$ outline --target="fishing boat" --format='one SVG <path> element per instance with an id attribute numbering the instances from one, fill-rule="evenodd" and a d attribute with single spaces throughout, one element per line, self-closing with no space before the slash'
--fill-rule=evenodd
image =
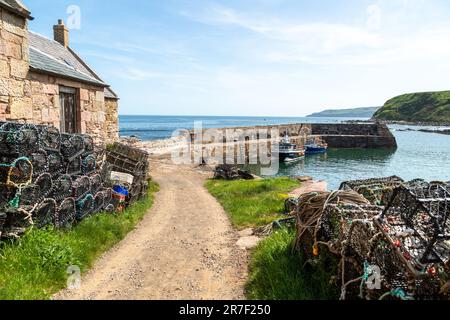
<path id="1" fill-rule="evenodd" d="M 286 134 L 280 142 L 278 147 L 279 161 L 288 163 L 297 161 L 305 157 L 305 151 L 304 149 L 300 149 L 296 144 L 291 143 L 289 136 Z"/>
<path id="2" fill-rule="evenodd" d="M 314 141 L 314 142 L 307 143 L 305 146 L 305 151 L 306 155 L 318 154 L 322 154 L 327 152 L 328 150 L 328 146 L 326 143 L 322 142 L 318 142 Z"/>

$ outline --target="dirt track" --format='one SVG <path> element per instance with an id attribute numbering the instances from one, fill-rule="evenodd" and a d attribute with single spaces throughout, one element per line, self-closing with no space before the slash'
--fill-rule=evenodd
<path id="1" fill-rule="evenodd" d="M 152 175 L 155 181 L 159 183 L 161 190 L 156 196 L 154 205 L 141 223 L 119 244 L 100 258 L 93 269 L 83 277 L 81 290 L 72 291 L 65 290 L 56 295 L 54 299 L 192 299 L 244 299 L 243 286 L 245 282 L 247 269 L 247 253 L 236 246 L 239 236 L 232 228 L 226 214 L 222 208 L 203 186 L 205 180 L 210 174 L 187 167 L 174 166 L 162 160 L 154 164 Z"/>

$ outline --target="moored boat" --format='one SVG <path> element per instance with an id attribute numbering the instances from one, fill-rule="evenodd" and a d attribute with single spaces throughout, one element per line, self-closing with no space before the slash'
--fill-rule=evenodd
<path id="1" fill-rule="evenodd" d="M 325 153 L 328 151 L 328 146 L 326 143 L 322 142 L 312 142 L 305 145 L 305 151 L 306 155 L 316 154 L 320 154 Z"/>
<path id="2" fill-rule="evenodd" d="M 302 159 L 305 155 L 305 151 L 303 148 L 301 149 L 295 144 L 291 143 L 290 139 L 288 135 L 285 135 L 282 140 L 279 144 L 278 148 L 279 160 L 281 162 L 293 162 Z"/>

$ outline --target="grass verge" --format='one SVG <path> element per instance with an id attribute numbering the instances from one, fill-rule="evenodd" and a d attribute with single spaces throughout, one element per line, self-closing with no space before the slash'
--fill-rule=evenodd
<path id="1" fill-rule="evenodd" d="M 337 275 L 337 264 L 334 257 L 328 256 L 321 256 L 319 260 L 313 266 L 307 263 L 300 253 L 294 251 L 292 247 L 295 236 L 295 230 L 284 229 L 276 232 L 266 239 L 261 242 L 258 247 L 254 250 L 250 267 L 250 275 L 246 286 L 247 298 L 257 300 L 331 300 L 339 297 L 339 291 L 337 287 L 331 283 L 333 276 Z"/>
<path id="2" fill-rule="evenodd" d="M 206 183 L 206 187 L 209 191 L 221 204 L 228 213 L 234 226 L 239 229 L 243 229 L 249 227 L 263 226 L 281 217 L 284 210 L 284 202 L 287 197 L 287 194 L 296 188 L 300 185 L 298 181 L 290 178 L 283 177 L 279 178 L 256 180 L 240 180 L 236 181 L 210 180 Z"/>
<path id="3" fill-rule="evenodd" d="M 67 268 L 72 265 L 79 266 L 82 272 L 90 268 L 98 257 L 116 244 L 126 236 L 146 214 L 153 203 L 153 195 L 158 189 L 157 185 L 151 181 L 148 192 L 148 197 L 137 202 L 121 213 L 117 214 L 101 213 L 86 219 L 72 229 L 67 231 L 55 230 L 51 228 L 40 230 L 32 229 L 20 240 L 0 243 L 0 300 L 41 300 L 50 299 L 52 295 L 65 287 L 68 276 L 66 272 Z"/>
<path id="4" fill-rule="evenodd" d="M 337 287 L 331 283 L 337 272 L 337 263 L 332 256 L 322 256 L 313 266 L 308 263 L 304 257 L 292 248 L 295 236 L 295 230 L 284 229 L 274 233 L 269 237 L 261 242 L 257 248 L 253 250 L 248 281 L 246 287 L 247 298 L 258 300 L 309 300 L 334 299 L 339 296 Z M 299 186 L 299 181 L 287 178 L 268 179 L 248 181 L 244 180 L 236 181 L 210 180 L 205 185 L 212 195 L 216 197 L 230 216 L 235 227 L 239 229 L 247 227 L 256 227 L 268 224 L 283 216 L 284 202 L 288 193 Z"/>

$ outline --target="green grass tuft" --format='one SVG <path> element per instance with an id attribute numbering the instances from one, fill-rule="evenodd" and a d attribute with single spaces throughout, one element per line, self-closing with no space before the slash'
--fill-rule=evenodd
<path id="1" fill-rule="evenodd" d="M 153 204 L 153 193 L 158 191 L 158 187 L 155 183 L 151 182 L 148 192 L 148 197 L 137 202 L 121 213 L 115 214 L 104 213 L 95 215 L 84 220 L 72 229 L 67 231 L 56 230 L 49 228 L 41 230 L 31 229 L 21 240 L 0 243 L 0 300 L 39 300 L 50 299 L 52 295 L 65 287 L 67 276 L 66 271 L 69 266 L 78 265 L 83 272 L 90 268 L 98 257 L 125 237 L 145 215 Z"/>
<path id="2" fill-rule="evenodd" d="M 246 286 L 247 298 L 257 300 L 329 300 L 336 299 L 339 295 L 338 288 L 332 283 L 335 275 L 337 275 L 337 262 L 334 257 L 328 256 L 323 256 L 314 266 L 308 265 L 302 255 L 292 249 L 296 231 L 284 229 L 274 233 L 268 238 L 261 242 L 259 246 L 254 251 L 250 268 L 250 275 Z"/>
<path id="3" fill-rule="evenodd" d="M 258 300 L 302 300 L 335 299 L 339 296 L 337 287 L 331 282 L 337 274 L 337 262 L 335 257 L 322 254 L 312 267 L 298 252 L 293 250 L 292 246 L 295 236 L 295 231 L 286 229 L 276 232 L 262 242 L 253 252 L 249 279 L 246 286 L 247 298 Z M 229 214 L 233 223 L 237 228 L 254 227 L 266 225 L 283 216 L 284 202 L 288 193 L 299 186 L 299 182 L 289 178 L 275 178 L 260 180 L 248 181 L 244 180 L 238 181 L 211 180 L 206 183 L 206 187 L 218 200 Z"/>
<path id="4" fill-rule="evenodd" d="M 241 229 L 266 225 L 281 217 L 284 210 L 284 202 L 287 197 L 287 193 L 299 187 L 299 182 L 293 179 L 284 177 L 278 178 L 258 180 L 240 180 L 236 181 L 210 180 L 206 183 L 206 187 L 213 196 L 217 198 L 220 203 L 229 214 L 232 222 L 236 228 Z"/>
<path id="5" fill-rule="evenodd" d="M 374 118 L 381 120 L 419 122 L 450 123 L 450 91 L 443 91 L 439 92 L 425 92 L 406 94 L 395 97 L 386 102 L 384 106 L 375 113 Z"/>

